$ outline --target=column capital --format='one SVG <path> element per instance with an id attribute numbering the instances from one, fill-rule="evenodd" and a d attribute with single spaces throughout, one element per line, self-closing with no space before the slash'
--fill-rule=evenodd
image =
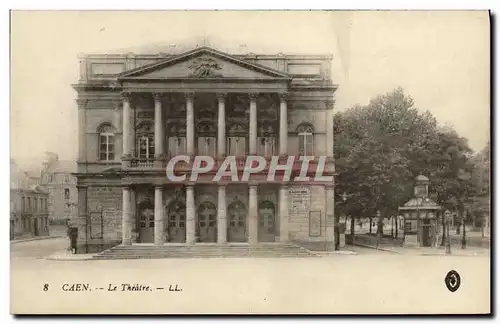
<path id="1" fill-rule="evenodd" d="M 88 101 L 87 99 L 76 99 L 76 103 L 77 103 L 79 109 L 85 109 L 87 105 Z"/>
<path id="2" fill-rule="evenodd" d="M 289 189 L 289 184 L 281 184 L 280 187 L 280 189 L 286 189 L 284 190 Z"/>
<path id="3" fill-rule="evenodd" d="M 260 94 L 256 92 L 252 92 L 248 94 L 249 99 L 252 101 L 256 101 L 256 100 L 259 95 Z"/>
<path id="4" fill-rule="evenodd" d="M 259 186 L 257 182 L 249 182 L 248 186 L 250 187 L 248 188 L 257 189 L 258 189 Z"/>
<path id="5" fill-rule="evenodd" d="M 164 186 L 161 184 L 155 184 L 154 186 L 155 190 L 158 189 L 164 189 Z"/>
<path id="6" fill-rule="evenodd" d="M 281 92 L 279 93 L 278 94 L 278 95 L 280 99 L 280 101 L 287 101 L 289 97 L 289 93 L 287 92 Z"/>
<path id="7" fill-rule="evenodd" d="M 187 100 L 193 100 L 194 98 L 195 93 L 193 92 L 185 92 L 184 95 Z"/>
<path id="8" fill-rule="evenodd" d="M 131 93 L 129 92 L 121 92 L 120 94 L 122 101 L 127 102 L 129 102 L 131 98 Z"/>
<path id="9" fill-rule="evenodd" d="M 130 184 L 123 184 L 121 185 L 122 189 L 129 191 L 133 190 L 132 189 Z"/>
<path id="10" fill-rule="evenodd" d="M 227 97 L 227 93 L 223 92 L 218 92 L 217 91 L 216 96 L 219 102 L 220 101 L 224 101 Z"/>
<path id="11" fill-rule="evenodd" d="M 154 100 L 157 101 L 161 101 L 161 100 L 163 97 L 163 93 L 159 92 L 153 92 L 152 95 Z"/>
<path id="12" fill-rule="evenodd" d="M 325 100 L 325 107 L 328 109 L 333 109 L 336 101 L 334 100 Z"/>

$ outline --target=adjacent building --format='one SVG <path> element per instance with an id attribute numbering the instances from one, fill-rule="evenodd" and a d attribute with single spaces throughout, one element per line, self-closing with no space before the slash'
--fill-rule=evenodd
<path id="1" fill-rule="evenodd" d="M 36 184 L 36 177 L 32 176 L 18 167 L 15 161 L 11 160 L 10 187 L 10 239 L 18 239 L 36 236 L 45 236 L 49 234 L 48 229 L 48 201 L 49 195 L 42 187 Z"/>
<path id="2" fill-rule="evenodd" d="M 225 244 L 233 242 L 256 244 L 261 242 L 332 241 L 334 230 L 334 182 L 296 184 L 280 181 L 269 183 L 265 178 L 248 182 L 211 182 L 211 177 L 202 176 L 195 182 L 171 183 L 164 174 L 168 160 L 178 155 L 210 155 L 220 164 L 226 156 L 235 156 L 239 161 L 250 155 L 259 155 L 265 158 L 295 156 L 327 156 L 324 175 L 333 175 L 333 114 L 335 86 L 330 73 L 332 56 L 325 54 L 304 55 L 233 53 L 205 46 L 195 46 L 185 51 L 174 51 L 169 47 L 144 53 L 139 50 L 120 54 L 84 55 L 80 61 L 80 81 L 72 86 L 77 91 L 79 142 L 77 178 L 79 245 L 150 243 L 158 244 L 181 243 L 189 245 L 208 243 Z M 176 174 L 190 173 L 190 166 L 176 164 Z M 241 171 L 244 164 L 237 163 Z"/>
<path id="3" fill-rule="evenodd" d="M 56 154 L 49 153 L 43 164 L 44 165 L 41 176 L 41 184 L 45 190 L 49 193 L 48 208 L 50 223 L 51 235 L 66 235 L 67 226 L 67 222 L 76 218 L 77 212 L 77 201 L 76 178 L 73 174 L 76 170 L 76 162 L 67 160 L 59 160 Z"/>

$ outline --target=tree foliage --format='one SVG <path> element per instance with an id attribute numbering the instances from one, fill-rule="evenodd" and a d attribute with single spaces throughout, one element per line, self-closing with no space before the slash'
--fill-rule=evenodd
<path id="1" fill-rule="evenodd" d="M 471 150 L 466 139 L 458 135 L 453 129 L 439 126 L 433 115 L 427 111 L 422 113 L 415 107 L 412 98 L 404 93 L 403 89 L 399 88 L 391 92 L 376 97 L 365 106 L 357 105 L 345 111 L 337 113 L 334 118 L 335 152 L 337 176 L 336 198 L 338 209 L 341 213 L 347 208 L 354 215 L 366 217 L 373 216 L 379 209 L 385 217 L 392 215 L 412 196 L 415 176 L 422 174 L 430 178 L 431 182 L 430 190 L 434 199 L 446 208 L 460 208 L 475 192 L 476 184 L 471 180 L 474 170 Z M 342 193 L 348 194 L 348 199 L 343 204 Z"/>

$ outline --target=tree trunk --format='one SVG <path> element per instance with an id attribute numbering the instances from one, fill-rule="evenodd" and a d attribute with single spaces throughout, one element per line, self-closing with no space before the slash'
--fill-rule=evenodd
<path id="1" fill-rule="evenodd" d="M 372 234 L 372 217 L 369 217 L 369 223 L 370 221 L 369 228 L 369 234 Z"/>
<path id="2" fill-rule="evenodd" d="M 396 215 L 395 220 L 395 237 L 398 238 L 398 218 Z"/>
<path id="3" fill-rule="evenodd" d="M 353 215 L 351 215 L 351 222 L 350 226 L 351 238 L 351 244 L 354 245 L 355 241 L 355 220 Z"/>
<path id="4" fill-rule="evenodd" d="M 442 221 L 443 233 L 442 237 L 441 246 L 445 246 L 446 234 L 446 222 L 444 214 L 442 214 Z"/>

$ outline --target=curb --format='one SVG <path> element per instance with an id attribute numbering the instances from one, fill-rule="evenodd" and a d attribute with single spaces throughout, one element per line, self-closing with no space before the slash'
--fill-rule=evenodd
<path id="1" fill-rule="evenodd" d="M 54 261 L 87 261 L 96 260 L 92 258 L 98 254 L 92 254 L 86 255 L 86 254 L 81 257 L 59 256 L 61 257 L 55 256 L 49 256 L 44 258 L 45 260 Z"/>
<path id="2" fill-rule="evenodd" d="M 23 239 L 10 241 L 10 244 L 14 244 L 27 242 L 31 241 L 44 240 L 53 239 L 64 238 L 64 236 L 43 236 L 39 237 L 34 237 Z"/>
<path id="3" fill-rule="evenodd" d="M 355 246 L 363 247 L 365 248 L 369 248 L 371 249 L 380 251 L 387 252 L 395 254 L 400 254 L 399 252 L 392 250 L 381 248 L 374 247 L 369 245 L 366 245 L 355 243 Z"/>

